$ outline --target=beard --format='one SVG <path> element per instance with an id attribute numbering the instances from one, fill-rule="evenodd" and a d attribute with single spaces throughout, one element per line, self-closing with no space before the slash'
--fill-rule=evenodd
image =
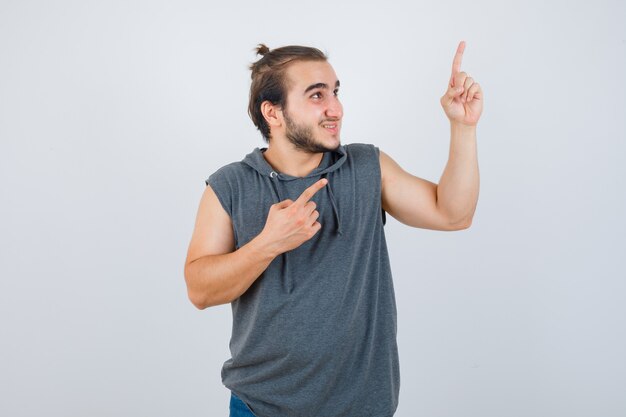
<path id="1" fill-rule="evenodd" d="M 295 148 L 306 153 L 321 153 L 335 151 L 340 145 L 340 144 L 332 148 L 327 147 L 315 140 L 311 126 L 297 124 L 294 120 L 290 118 L 285 111 L 284 114 L 286 125 L 286 138 L 293 144 Z"/>

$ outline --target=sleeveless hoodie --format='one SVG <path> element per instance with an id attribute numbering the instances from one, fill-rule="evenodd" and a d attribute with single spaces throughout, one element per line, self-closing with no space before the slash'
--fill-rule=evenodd
<path id="1" fill-rule="evenodd" d="M 221 373 L 223 384 L 244 401 L 257 417 L 391 417 L 397 409 L 400 379 L 397 344 L 396 303 L 384 231 L 385 215 L 381 203 L 381 180 L 378 148 L 372 145 L 350 144 L 324 154 L 319 166 L 303 178 L 275 172 L 262 155 L 266 149 L 257 148 L 242 160 L 222 167 L 206 180 L 231 218 L 237 248 L 246 244 L 262 231 L 271 205 L 286 199 L 296 200 L 305 189 L 321 178 L 327 178 L 329 183 L 313 196 L 322 226 L 315 236 L 297 248 L 277 256 L 247 291 L 231 303 L 233 318 L 230 352 L 232 357 L 225 362 Z"/>

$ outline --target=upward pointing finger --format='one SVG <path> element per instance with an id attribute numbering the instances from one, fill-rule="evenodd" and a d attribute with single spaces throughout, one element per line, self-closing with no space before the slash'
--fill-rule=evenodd
<path id="1" fill-rule="evenodd" d="M 458 46 L 454 58 L 452 66 L 452 72 L 450 80 L 450 86 L 454 86 L 454 79 L 456 74 L 460 72 L 463 53 L 465 48 L 465 41 L 461 41 Z"/>
<path id="2" fill-rule="evenodd" d="M 302 194 L 297 199 L 294 204 L 296 204 L 304 206 L 314 195 L 318 191 L 322 188 L 327 184 L 328 180 L 323 178 L 318 181 L 304 190 Z"/>

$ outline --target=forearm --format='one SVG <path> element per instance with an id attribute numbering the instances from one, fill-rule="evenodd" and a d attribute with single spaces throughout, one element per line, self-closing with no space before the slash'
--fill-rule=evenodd
<path id="1" fill-rule="evenodd" d="M 208 255 L 200 258 L 186 265 L 185 274 L 189 297 L 193 304 L 199 309 L 229 303 L 243 294 L 265 270 L 276 256 L 269 251 L 261 238 L 257 237 L 234 252 L 218 255 Z"/>
<path id="2" fill-rule="evenodd" d="M 455 225 L 470 225 L 477 203 L 479 191 L 479 175 L 477 151 L 476 126 L 468 126 L 451 123 L 451 137 L 449 158 L 437 188 L 437 204 L 440 211 Z"/>

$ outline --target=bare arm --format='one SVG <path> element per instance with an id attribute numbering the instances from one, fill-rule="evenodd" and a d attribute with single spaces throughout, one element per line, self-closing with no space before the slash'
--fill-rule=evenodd
<path id="1" fill-rule="evenodd" d="M 256 238 L 235 251 L 234 236 L 231 219 L 224 210 L 211 187 L 207 186 L 202 197 L 198 211 L 195 227 L 189 247 L 184 272 L 190 301 L 199 309 L 231 302 L 245 292 L 273 260 L 273 256 L 264 247 L 263 243 Z"/>
<path id="2" fill-rule="evenodd" d="M 479 171 L 477 153 L 476 127 L 451 124 L 451 141 L 448 161 L 437 188 L 437 203 L 442 213 L 454 224 L 470 226 L 477 205 L 479 190 Z"/>
<path id="3" fill-rule="evenodd" d="M 297 201 L 285 200 L 271 206 L 264 229 L 259 235 L 235 251 L 234 233 L 231 219 L 225 211 L 210 186 L 206 187 L 200 203 L 195 226 L 188 252 L 184 272 L 190 301 L 199 309 L 231 302 L 241 296 L 265 270 L 276 256 L 301 245 L 305 241 L 313 237 L 322 226 L 316 221 L 319 215 L 315 208 L 315 203 L 308 200 L 328 182 L 324 179 L 307 188 Z"/>
<path id="4" fill-rule="evenodd" d="M 382 206 L 384 210 L 399 221 L 409 226 L 427 229 L 451 231 L 464 229 L 470 226 L 475 205 L 471 206 L 471 196 L 467 195 L 465 200 L 460 196 L 455 194 L 454 184 L 442 193 L 441 186 L 421 178 L 412 175 L 404 170 L 390 157 L 380 150 L 380 159 L 382 183 Z M 468 210 L 455 216 L 449 209 L 450 205 L 454 206 L 462 200 L 470 205 L 461 205 L 461 210 Z M 456 172 L 450 168 L 455 166 L 449 162 L 441 181 L 445 183 L 445 177 L 451 178 L 450 174 Z M 444 197 L 448 195 L 448 201 Z"/>
<path id="5" fill-rule="evenodd" d="M 384 152 L 380 151 L 380 159 L 382 182 L 382 201 L 383 209 L 400 221 L 410 226 L 440 230 L 458 230 L 470 227 L 477 204 L 479 189 L 479 173 L 477 155 L 476 125 L 482 112 L 483 102 L 483 94 L 481 86 L 465 73 L 460 71 L 465 42 L 461 41 L 458 46 L 453 62 L 451 76 L 447 91 L 439 101 L 450 121 L 451 135 L 449 158 L 438 185 L 407 173 Z"/>
<path id="6" fill-rule="evenodd" d="M 191 301 L 197 308 L 202 309 L 212 306 L 229 303 L 241 296 L 263 272 L 274 258 L 264 252 L 260 244 L 256 246 L 252 241 L 232 253 L 217 255 L 206 255 L 186 264 L 185 269 L 185 276 L 188 288 L 188 294 Z"/>
<path id="7" fill-rule="evenodd" d="M 476 125 L 482 113 L 484 99 L 482 89 L 466 72 L 461 71 L 461 64 L 466 42 L 460 42 L 453 60 L 451 75 L 446 93 L 441 97 L 440 102 L 450 122 L 451 136 L 449 157 L 437 189 L 437 203 L 441 211 L 452 223 L 470 226 L 477 204 L 479 189 L 479 173 L 477 155 Z"/>
<path id="8" fill-rule="evenodd" d="M 477 204 L 479 191 L 479 171 L 477 157 L 476 130 L 475 126 L 459 126 L 452 123 L 449 159 L 438 184 L 413 176 L 402 169 L 392 158 L 380 150 L 380 159 L 382 182 L 382 201 L 383 209 L 399 221 L 410 226 L 428 229 L 453 231 L 470 228 Z"/>

